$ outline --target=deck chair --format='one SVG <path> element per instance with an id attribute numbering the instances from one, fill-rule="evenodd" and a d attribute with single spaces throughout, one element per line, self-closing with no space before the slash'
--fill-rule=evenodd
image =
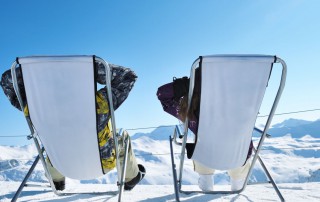
<path id="1" fill-rule="evenodd" d="M 201 87 L 200 110 L 198 128 L 197 141 L 191 158 L 199 162 L 207 167 L 219 170 L 227 170 L 240 167 L 245 163 L 253 130 L 258 131 L 261 135 L 259 143 L 255 150 L 251 165 L 243 186 L 239 191 L 212 191 L 208 192 L 196 191 L 186 191 L 182 190 L 182 185 L 183 169 L 188 132 L 188 118 L 184 123 L 183 130 L 176 126 L 173 135 L 169 137 L 170 144 L 173 178 L 176 200 L 179 201 L 179 193 L 190 193 L 197 192 L 215 194 L 230 194 L 243 192 L 246 187 L 250 175 L 256 161 L 259 160 L 265 172 L 281 200 L 284 201 L 283 197 L 259 155 L 260 150 L 267 133 L 269 127 L 285 84 L 286 76 L 286 66 L 285 62 L 276 56 L 260 55 L 212 55 L 208 56 L 201 56 L 192 64 L 188 97 L 188 109 L 190 106 L 190 101 L 193 94 L 195 73 L 196 68 L 200 68 L 201 76 Z M 264 96 L 274 63 L 282 63 L 282 74 L 277 93 L 276 93 L 272 107 L 263 130 L 254 127 L 259 111 Z M 180 160 L 178 174 L 174 160 L 173 143 L 181 146 Z M 181 140 L 176 138 L 180 136 Z"/>
<path id="2" fill-rule="evenodd" d="M 109 107 L 111 117 L 110 121 L 115 144 L 116 158 L 119 159 L 119 149 L 118 138 L 123 134 L 121 129 L 117 134 L 111 89 L 111 71 L 107 62 L 100 58 L 95 56 L 34 56 L 30 57 L 18 57 L 11 67 L 14 88 L 18 98 L 21 108 L 24 109 L 26 104 L 22 100 L 17 81 L 17 67 L 21 67 L 27 102 L 29 113 L 29 117 L 26 118 L 31 132 L 30 138 L 32 138 L 39 153 L 12 200 L 16 201 L 24 186 L 33 186 L 25 184 L 40 159 L 44 167 L 45 173 L 48 178 L 51 187 L 55 194 L 60 195 L 76 194 L 56 190 L 46 164 L 44 154 L 48 155 L 53 166 L 66 177 L 79 180 L 94 179 L 105 174 L 102 167 L 101 158 L 98 142 L 96 97 L 97 84 L 95 78 L 95 67 L 96 63 L 100 63 L 104 65 L 106 74 L 106 82 L 103 86 L 107 87 Z M 124 164 L 121 170 L 119 160 L 116 164 L 118 176 L 118 191 L 93 192 L 85 192 L 91 194 L 110 194 L 114 195 L 118 194 L 118 199 L 120 202 L 123 189 L 125 176 L 128 148 L 128 140 L 125 138 L 125 145 Z"/>

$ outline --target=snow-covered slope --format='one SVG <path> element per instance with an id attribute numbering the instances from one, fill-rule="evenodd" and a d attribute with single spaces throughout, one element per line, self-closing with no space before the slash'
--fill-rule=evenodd
<path id="1" fill-rule="evenodd" d="M 277 182 L 288 183 L 320 182 L 320 163 L 319 159 L 320 155 L 320 138 L 314 137 L 307 135 L 298 138 L 294 138 L 289 134 L 283 136 L 266 139 L 264 145 L 260 154 L 262 158 Z M 174 127 L 159 127 L 152 132 L 147 134 L 140 133 L 132 136 L 132 142 L 138 162 L 144 165 L 147 170 L 147 174 L 141 184 L 161 185 L 172 184 L 172 175 L 170 154 L 169 137 L 173 132 Z M 36 154 L 36 148 L 32 145 L 27 145 L 22 147 L 4 146 L 0 146 L 0 181 L 21 181 L 28 170 Z M 197 175 L 193 170 L 192 161 L 186 160 L 185 172 L 183 180 L 183 184 L 197 184 Z M 82 183 L 116 183 L 116 173 L 114 171 L 98 179 L 82 181 Z M 41 164 L 39 163 L 29 181 L 41 182 L 46 181 Z M 249 181 L 265 181 L 266 178 L 258 162 Z M 228 184 L 229 179 L 227 174 L 223 171 L 217 171 L 215 175 L 215 182 L 219 184 Z M 308 123 L 300 122 L 303 125 L 290 125 L 297 130 L 291 132 L 292 136 L 300 128 L 312 124 L 320 124 L 320 121 Z M 176 163 L 179 159 L 180 147 L 174 146 Z M 282 127 L 274 127 L 274 129 L 279 129 L 288 127 L 283 122 Z M 257 138 L 253 138 L 255 144 L 257 144 Z M 75 180 L 67 179 L 71 183 Z"/>
<path id="2" fill-rule="evenodd" d="M 225 202 L 229 201 L 238 202 L 262 202 L 266 201 L 271 202 L 275 202 L 280 201 L 274 189 L 269 184 L 258 184 L 249 186 L 240 194 L 223 195 L 219 194 L 215 195 L 194 193 L 195 194 L 180 194 L 180 201 L 191 202 Z M 37 201 L 71 202 L 80 202 L 84 201 L 89 202 L 114 202 L 118 201 L 118 195 L 114 196 L 106 195 L 80 194 L 61 196 L 56 195 L 48 188 L 30 187 L 26 187 L 20 196 L 18 201 L 39 202 Z M 174 202 L 175 200 L 174 190 L 172 185 L 137 185 L 132 191 L 123 193 L 122 200 L 124 202 Z M 278 185 L 286 201 L 291 202 L 315 202 L 319 201 L 320 195 L 320 183 L 316 183 L 287 183 Z M 116 186 L 114 185 L 96 184 L 87 185 L 80 184 L 67 187 L 66 191 L 72 192 L 89 191 L 98 191 L 115 190 Z M 9 202 L 20 184 L 17 182 L 0 182 L 0 202 Z M 196 185 L 188 185 L 183 187 L 184 190 L 199 190 Z M 228 189 L 229 187 L 221 184 L 220 189 Z"/>
<path id="3" fill-rule="evenodd" d="M 282 136 L 286 134 L 291 134 L 292 137 L 299 138 L 304 136 L 305 135 L 309 135 L 313 137 L 320 138 L 320 120 L 314 121 L 308 121 L 293 119 L 289 119 L 279 124 L 274 125 L 269 131 L 269 132 L 272 136 L 277 137 Z"/>
<path id="4" fill-rule="evenodd" d="M 273 137 L 266 139 L 260 154 L 266 165 L 277 183 L 283 195 L 287 201 L 317 201 L 320 197 L 318 190 L 320 189 L 320 137 L 313 135 L 298 135 L 296 138 L 296 133 L 311 125 L 318 128 L 319 121 L 312 122 L 308 122 L 296 120 L 289 120 L 275 126 L 271 129 L 280 133 L 281 137 L 272 132 Z M 172 183 L 172 176 L 169 143 L 169 135 L 172 135 L 174 127 L 161 126 L 149 133 L 138 133 L 132 136 L 132 145 L 135 151 L 138 163 L 142 163 L 147 168 L 147 174 L 141 183 L 133 191 L 124 193 L 123 197 L 123 201 L 147 201 L 151 202 L 160 201 L 175 201 L 174 193 Z M 20 147 L 8 146 L 0 146 L 0 201 L 10 201 L 18 187 L 31 165 L 37 153 L 33 144 Z M 273 201 L 278 201 L 279 199 L 270 184 L 260 184 L 247 187 L 241 195 L 209 195 L 195 194 L 187 195 L 181 194 L 181 201 Z M 70 197 L 59 197 L 50 192 L 44 191 L 44 188 L 28 188 L 28 192 L 24 192 L 20 195 L 22 200 L 31 201 L 43 201 L 47 200 L 58 201 L 117 201 L 117 196 L 109 196 L 77 195 Z M 113 171 L 102 177 L 97 179 L 83 181 L 79 181 L 67 178 L 67 191 L 78 192 L 82 190 L 87 190 L 102 191 L 108 189 L 115 189 L 116 178 L 116 172 Z M 183 178 L 183 188 L 197 190 L 197 175 L 193 170 L 192 161 L 186 160 Z M 229 176 L 223 171 L 216 171 L 215 176 L 216 189 L 229 189 Z M 47 182 L 40 162 L 31 176 L 29 182 L 36 183 Z M 262 181 L 267 180 L 263 171 L 257 162 L 249 182 Z M 178 163 L 179 157 L 180 147 L 175 146 L 175 159 Z M 253 137 L 254 144 L 257 144 L 257 138 Z M 290 127 L 290 133 L 287 132 Z"/>

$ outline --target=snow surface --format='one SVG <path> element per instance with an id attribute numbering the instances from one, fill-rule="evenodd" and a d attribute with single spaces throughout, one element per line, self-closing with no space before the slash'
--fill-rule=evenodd
<path id="1" fill-rule="evenodd" d="M 229 195 L 213 195 L 197 194 L 197 193 L 188 195 L 184 194 L 180 194 L 180 200 L 188 202 L 201 202 L 212 201 L 216 202 L 229 201 L 246 202 L 251 201 L 255 202 L 264 201 L 280 201 L 271 185 L 249 185 L 242 193 Z M 117 196 L 85 194 L 77 194 L 69 196 L 56 196 L 50 189 L 36 188 L 25 188 L 25 191 L 20 196 L 19 201 L 47 201 L 54 202 L 81 201 L 100 202 L 107 201 L 114 202 L 118 200 Z M 122 201 L 127 202 L 156 202 L 175 201 L 175 197 L 173 187 L 172 185 L 137 185 L 132 191 L 124 192 L 122 197 Z M 278 185 L 286 201 L 291 202 L 311 202 L 320 200 L 320 182 L 315 183 L 286 183 Z M 0 187 L 0 201 L 5 202 L 10 201 L 19 185 L 19 182 L 1 182 Z M 74 188 L 69 188 L 65 191 L 88 191 L 92 190 L 97 191 L 101 191 L 114 190 L 115 185 L 108 185 L 96 184 L 94 185 L 83 184 L 79 185 L 72 185 Z M 194 185 L 189 185 L 184 189 L 199 189 Z M 228 187 L 222 185 L 218 187 L 227 189 Z"/>
<path id="2" fill-rule="evenodd" d="M 277 183 L 280 190 L 287 201 L 320 201 L 320 140 L 319 135 L 307 135 L 295 137 L 293 130 L 291 134 L 284 134 L 280 137 L 267 138 L 264 143 L 260 155 L 274 179 Z M 132 143 L 138 162 L 144 165 L 147 170 L 147 174 L 140 184 L 135 187 L 132 191 L 123 193 L 123 201 L 175 201 L 172 176 L 169 142 L 169 137 L 173 132 L 174 127 L 160 127 L 149 133 L 140 133 L 132 136 Z M 0 146 L 0 201 L 10 201 L 33 161 L 37 153 L 33 144 L 22 146 Z M 247 186 L 245 191 L 238 195 L 213 195 L 193 194 L 189 195 L 181 194 L 181 201 L 280 201 L 271 184 L 255 184 Z M 25 187 L 21 195 L 20 201 L 116 201 L 117 197 L 114 196 L 77 194 L 72 196 L 65 196 L 61 197 L 57 196 L 47 188 L 33 187 Z M 105 191 L 110 189 L 114 190 L 118 189 L 115 184 L 117 180 L 116 173 L 117 172 L 113 171 L 98 179 L 82 181 L 75 180 L 67 178 L 66 185 L 66 191 L 74 192 L 78 192 L 82 190 Z M 190 189 L 199 190 L 196 184 L 198 176 L 193 170 L 192 162 L 189 160 L 185 161 L 183 180 L 183 189 Z M 226 190 L 230 189 L 229 178 L 225 171 L 216 171 L 214 178 L 215 184 L 215 190 Z M 29 180 L 30 183 L 45 184 L 47 181 L 41 164 L 39 163 Z M 258 161 L 249 180 L 250 183 L 261 182 L 266 182 L 267 179 Z M 175 161 L 178 162 L 179 158 L 180 147 L 175 146 Z M 301 127 L 298 125 L 293 126 L 298 130 L 303 126 L 312 123 L 304 123 Z M 253 137 L 254 144 L 257 144 L 258 138 Z M 285 123 L 279 129 L 287 127 Z"/>

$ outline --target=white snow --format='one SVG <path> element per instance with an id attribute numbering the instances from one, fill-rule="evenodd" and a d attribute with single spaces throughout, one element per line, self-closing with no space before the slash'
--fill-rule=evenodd
<path id="1" fill-rule="evenodd" d="M 298 138 L 294 138 L 289 134 L 281 137 L 267 138 L 263 145 L 260 155 L 277 184 L 286 201 L 320 201 L 320 138 L 307 135 Z M 157 129 L 150 133 L 135 135 L 132 136 L 132 143 L 138 162 L 146 166 L 147 174 L 140 184 L 131 191 L 123 193 L 123 201 L 175 201 L 174 189 L 172 183 L 172 172 L 170 154 L 169 135 L 173 133 L 173 128 L 167 128 L 165 131 L 162 127 L 161 130 Z M 21 147 L 7 146 L 0 146 L 0 201 L 10 201 L 31 165 L 36 154 L 36 148 L 32 144 Z M 243 193 L 228 195 L 180 194 L 182 201 L 280 201 L 271 184 L 254 184 L 247 186 Z M 18 201 L 117 201 L 117 196 L 76 194 L 71 196 L 56 196 L 49 188 L 37 187 L 25 187 Z M 66 192 L 93 191 L 99 191 L 116 190 L 117 172 L 113 171 L 98 179 L 82 181 L 67 178 L 66 185 Z M 183 189 L 190 190 L 188 189 L 200 190 L 197 186 L 197 180 L 198 176 L 193 170 L 192 161 L 186 159 L 184 168 L 183 181 Z M 216 171 L 214 178 L 215 183 L 215 190 L 229 190 L 230 188 L 228 175 L 223 171 Z M 40 163 L 30 177 L 29 183 L 48 184 L 41 163 Z M 259 181 L 266 182 L 267 179 L 258 161 L 250 178 L 250 184 Z M 176 146 L 174 148 L 176 165 L 178 164 L 179 158 L 180 147 Z M 255 146 L 257 144 L 258 138 L 253 138 Z"/>
<path id="2" fill-rule="evenodd" d="M 219 195 L 199 194 L 197 193 L 188 195 L 184 194 L 180 194 L 180 200 L 184 201 L 201 202 L 212 201 L 216 202 L 227 201 L 245 202 L 252 201 L 256 202 L 261 201 L 280 201 L 277 195 L 271 185 L 250 185 L 240 194 L 225 195 L 217 194 Z M 78 201 L 83 201 L 98 202 L 107 201 L 114 202 L 118 200 L 117 196 L 85 194 L 76 194 L 69 196 L 56 196 L 50 189 L 44 188 L 33 188 L 25 188 L 24 192 L 20 195 L 19 201 L 53 201 L 57 202 Z M 174 189 L 172 185 L 137 185 L 132 191 L 124 192 L 122 196 L 122 201 L 127 202 L 156 202 L 175 201 Z M 312 183 L 289 183 L 279 184 L 278 186 L 282 193 L 286 201 L 293 202 L 311 202 L 320 200 L 320 182 L 314 182 Z M 1 182 L 0 187 L 0 201 L 5 202 L 10 201 L 19 185 L 19 182 Z M 78 186 L 74 185 L 64 191 L 80 192 L 78 191 L 102 191 L 115 190 L 115 185 L 90 184 L 92 185 L 82 184 Z M 184 189 L 193 189 L 198 190 L 197 186 L 193 185 L 189 185 Z M 229 187 L 221 185 L 219 188 L 223 189 L 223 188 L 227 189 Z"/>

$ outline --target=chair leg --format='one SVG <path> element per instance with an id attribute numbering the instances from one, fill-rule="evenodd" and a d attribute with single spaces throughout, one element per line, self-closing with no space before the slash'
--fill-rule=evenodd
<path id="1" fill-rule="evenodd" d="M 262 167 L 270 181 L 278 195 L 281 201 L 285 201 L 285 200 L 276 184 L 271 175 L 267 169 L 265 165 L 259 155 L 258 154 L 258 159 Z"/>
<path id="2" fill-rule="evenodd" d="M 274 188 L 281 201 L 285 201 L 285 200 L 276 184 L 268 170 L 265 165 L 261 158 L 257 152 L 258 152 L 256 148 L 254 147 L 253 146 L 254 153 L 255 151 L 255 156 L 257 156 L 256 159 L 258 160 L 262 167 L 264 171 Z"/>
<path id="3" fill-rule="evenodd" d="M 22 190 L 26 184 L 26 183 L 34 169 L 39 161 L 40 157 L 39 154 L 34 161 L 31 167 L 23 180 L 14 196 L 11 201 L 11 202 L 15 202 L 18 198 L 20 194 L 22 191 Z"/>
<path id="4" fill-rule="evenodd" d="M 120 202 L 122 197 L 123 188 L 125 181 L 125 176 L 127 164 L 128 153 L 129 147 L 129 141 L 127 137 L 125 140 L 125 150 L 123 162 L 123 166 L 121 172 L 121 180 L 119 184 L 119 192 L 118 201 Z"/>
<path id="5" fill-rule="evenodd" d="M 170 143 L 171 159 L 172 167 L 173 177 L 173 181 L 175 193 L 175 197 L 177 202 L 179 202 L 180 201 L 179 196 L 179 192 L 178 183 L 177 179 L 176 166 L 174 162 L 173 149 L 172 143 L 173 139 L 170 135 L 169 138 Z"/>

